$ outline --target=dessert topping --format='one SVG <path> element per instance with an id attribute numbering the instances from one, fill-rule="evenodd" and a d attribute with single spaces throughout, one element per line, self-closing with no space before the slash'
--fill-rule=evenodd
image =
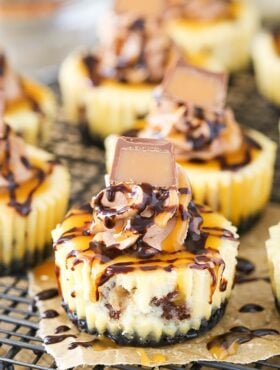
<path id="1" fill-rule="evenodd" d="M 147 137 L 162 138 L 166 139 L 174 144 L 175 155 L 177 160 L 190 160 L 194 159 L 203 160 L 209 160 L 239 150 L 243 142 L 243 137 L 240 129 L 234 118 L 232 111 L 228 109 L 224 109 L 224 103 L 226 95 L 226 84 L 227 78 L 225 74 L 208 72 L 204 70 L 185 64 L 180 58 L 170 69 L 163 82 L 155 91 L 155 103 L 148 118 L 148 124 L 146 128 L 138 134 L 141 137 Z"/>
<path id="2" fill-rule="evenodd" d="M 191 189 L 188 181 L 175 163 L 172 147 L 168 142 L 145 139 L 120 138 L 117 144 L 113 168 L 110 178 L 110 185 L 99 193 L 92 201 L 93 213 L 93 220 L 91 231 L 94 236 L 92 242 L 104 244 L 108 248 L 116 248 L 122 250 L 137 244 L 140 249 L 143 245 L 158 250 L 174 251 L 184 249 L 184 241 L 187 234 L 189 221 L 188 212 L 188 206 L 191 200 Z M 184 189 L 178 189 L 181 184 Z"/>
<path id="3" fill-rule="evenodd" d="M 117 8 L 124 11 L 116 11 L 108 16 L 106 21 L 107 27 L 100 29 L 100 48 L 96 51 L 95 58 L 98 62 L 93 63 L 93 67 L 89 69 L 89 64 L 85 64 L 91 77 L 93 75 L 92 68 L 96 71 L 94 74 L 96 82 L 96 73 L 102 78 L 115 79 L 122 82 L 135 83 L 149 82 L 150 83 L 159 83 L 162 79 L 166 68 L 169 62 L 171 47 L 171 42 L 167 35 L 161 29 L 160 24 L 160 20 L 155 14 L 155 10 L 162 6 L 160 1 L 153 0 L 148 2 L 140 1 L 133 1 L 134 6 L 132 12 L 132 5 L 128 6 L 129 1 L 120 1 L 116 3 Z M 84 60 L 88 57 L 87 55 Z"/>

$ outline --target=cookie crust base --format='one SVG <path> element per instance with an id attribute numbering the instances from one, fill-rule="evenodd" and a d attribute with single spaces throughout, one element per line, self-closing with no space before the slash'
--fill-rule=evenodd
<path id="1" fill-rule="evenodd" d="M 144 347 L 155 347 L 169 345 L 178 343 L 195 338 L 205 333 L 213 328 L 219 321 L 223 317 L 227 305 L 227 301 L 222 303 L 221 307 L 212 312 L 211 316 L 208 320 L 202 319 L 199 329 L 190 329 L 187 333 L 183 334 L 178 334 L 172 337 L 165 335 L 163 336 L 157 341 L 151 338 L 148 338 L 143 341 L 137 334 L 136 332 L 134 336 L 127 337 L 120 332 L 114 333 L 107 331 L 102 334 L 107 337 L 108 337 L 118 344 L 122 345 Z M 80 330 L 94 335 L 99 333 L 96 331 L 89 330 L 85 319 L 78 319 L 76 312 L 71 312 L 68 306 L 64 302 L 62 304 L 69 318 Z"/>

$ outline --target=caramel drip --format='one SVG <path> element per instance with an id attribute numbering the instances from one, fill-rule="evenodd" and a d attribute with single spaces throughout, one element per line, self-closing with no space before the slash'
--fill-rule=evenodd
<path id="1" fill-rule="evenodd" d="M 207 348 L 211 353 L 215 359 L 222 360 L 226 358 L 231 355 L 234 355 L 237 351 L 239 346 L 252 340 L 258 338 L 265 336 L 272 335 L 279 335 L 279 331 L 272 329 L 259 329 L 251 330 L 247 328 L 242 326 L 233 327 L 230 331 L 218 336 L 213 338 L 212 340 L 207 343 Z"/>

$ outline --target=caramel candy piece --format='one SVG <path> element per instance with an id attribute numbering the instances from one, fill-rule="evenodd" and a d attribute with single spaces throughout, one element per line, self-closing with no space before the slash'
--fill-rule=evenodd
<path id="1" fill-rule="evenodd" d="M 220 110 L 224 108 L 227 86 L 227 75 L 224 73 L 216 73 L 195 67 L 186 63 L 180 59 L 170 69 L 163 82 L 163 92 L 176 100 L 186 102 L 191 105 L 213 110 Z"/>
<path id="2" fill-rule="evenodd" d="M 144 0 L 116 0 L 115 3 L 115 11 L 119 13 L 132 12 L 134 12 L 142 16 L 146 17 L 150 16 L 152 17 L 161 16 L 164 9 L 164 0 L 148 0 L 150 1 Z"/>
<path id="3" fill-rule="evenodd" d="M 110 184 L 123 183 L 130 183 L 130 182 L 138 184 L 147 183 L 156 187 L 169 187 L 177 185 L 177 174 L 175 161 L 172 144 L 164 140 L 163 140 L 124 137 L 120 137 L 117 142 L 115 152 L 110 178 Z"/>

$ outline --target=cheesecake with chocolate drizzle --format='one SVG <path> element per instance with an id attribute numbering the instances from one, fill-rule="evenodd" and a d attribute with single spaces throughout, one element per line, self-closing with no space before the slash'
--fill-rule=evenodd
<path id="1" fill-rule="evenodd" d="M 174 145 L 175 156 L 177 161 L 187 173 L 192 185 L 194 198 L 197 202 L 207 204 L 214 210 L 220 212 L 242 230 L 247 229 L 258 217 L 264 208 L 270 196 L 273 176 L 276 150 L 276 144 L 258 131 L 242 128 L 237 122 L 231 109 L 225 106 L 225 100 L 227 92 L 227 76 L 222 73 L 213 73 L 186 63 L 179 58 L 167 72 L 162 83 L 154 92 L 154 99 L 150 113 L 142 123 L 142 128 L 133 134 L 142 137 L 166 139 Z M 105 142 L 107 153 L 107 165 L 110 170 L 116 137 L 111 135 Z"/>
<path id="2" fill-rule="evenodd" d="M 173 6 L 175 16 L 168 20 L 166 26 L 167 32 L 174 41 L 188 55 L 193 56 L 193 60 L 211 59 L 213 65 L 217 65 L 216 70 L 233 72 L 242 69 L 249 63 L 251 43 L 259 24 L 259 15 L 256 6 L 251 2 L 247 0 L 182 0 L 176 1 L 168 0 Z"/>
<path id="3" fill-rule="evenodd" d="M 175 343 L 192 338 L 212 328 L 222 316 L 231 293 L 236 267 L 236 258 L 239 240 L 235 227 L 221 215 L 213 212 L 210 208 L 193 202 L 191 186 L 184 170 L 176 164 L 172 145 L 164 140 L 130 138 L 120 137 L 117 143 L 112 171 L 107 178 L 107 186 L 92 198 L 90 205 L 73 208 L 53 232 L 56 269 L 59 287 L 65 309 L 70 317 L 80 329 L 95 334 L 108 336 L 118 343 L 143 346 L 152 346 Z"/>
<path id="4" fill-rule="evenodd" d="M 63 63 L 60 70 L 59 79 L 62 95 L 66 120 L 71 123 L 81 124 L 84 132 L 94 138 L 102 138 L 112 133 L 120 133 L 125 130 L 132 128 L 137 117 L 146 115 L 148 113 L 152 90 L 162 80 L 164 72 L 169 60 L 171 51 L 171 42 L 168 36 L 162 30 L 161 16 L 165 8 L 163 0 L 152 0 L 148 2 L 137 0 L 116 0 L 112 11 L 102 22 L 99 32 L 100 46 L 93 51 L 76 52 L 70 55 Z"/>
<path id="5" fill-rule="evenodd" d="M 50 252 L 51 238 L 51 229 L 61 220 L 65 213 L 69 196 L 70 182 L 68 171 L 60 164 L 55 161 L 52 155 L 35 147 L 25 144 L 22 138 L 15 134 L 11 127 L 3 121 L 3 97 L 4 93 L 0 89 L 0 231 L 0 275 L 24 270 L 41 261 Z"/>
<path id="6" fill-rule="evenodd" d="M 30 79 L 17 74 L 12 68 L 4 52 L 0 49 L 0 78 L 3 85 L 5 104 L 5 122 L 11 126 L 16 133 L 23 137 L 25 141 L 33 145 L 44 143 L 48 138 L 55 118 L 57 106 L 55 96 L 49 88 Z"/>
<path id="7" fill-rule="evenodd" d="M 275 302 L 280 314 L 280 221 L 279 224 L 270 227 L 269 232 L 269 238 L 266 242 L 266 246 L 268 262 L 269 266 L 270 276 L 272 287 L 275 298 Z"/>
<path id="8" fill-rule="evenodd" d="M 280 93 L 279 89 L 280 83 L 280 22 L 277 26 L 270 30 L 263 30 L 256 35 L 252 50 L 252 55 L 257 85 L 260 92 L 265 98 L 277 105 L 280 106 Z"/>

